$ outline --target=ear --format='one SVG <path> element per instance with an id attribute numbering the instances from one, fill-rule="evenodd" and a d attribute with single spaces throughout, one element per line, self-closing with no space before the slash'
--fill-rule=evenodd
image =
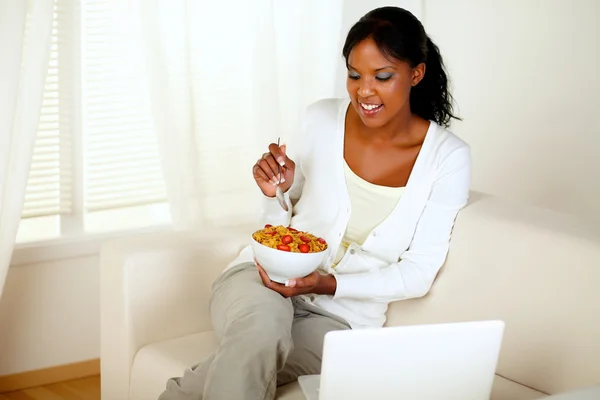
<path id="1" fill-rule="evenodd" d="M 417 85 L 424 78 L 426 70 L 426 66 L 425 63 L 421 63 L 412 69 L 412 85 L 413 87 Z"/>

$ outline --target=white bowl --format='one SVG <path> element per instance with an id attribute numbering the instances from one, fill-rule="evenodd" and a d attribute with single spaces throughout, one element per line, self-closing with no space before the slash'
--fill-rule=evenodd
<path id="1" fill-rule="evenodd" d="M 284 284 L 286 280 L 293 278 L 302 278 L 312 273 L 324 263 L 329 253 L 329 247 L 324 251 L 316 253 L 306 253 L 288 252 L 271 248 L 261 244 L 251 237 L 251 245 L 255 258 L 267 273 L 272 281 Z"/>

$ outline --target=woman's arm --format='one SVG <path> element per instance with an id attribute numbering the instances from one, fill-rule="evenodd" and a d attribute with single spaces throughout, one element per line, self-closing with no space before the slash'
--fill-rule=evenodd
<path id="1" fill-rule="evenodd" d="M 299 127 L 294 133 L 290 139 L 289 144 L 281 146 L 288 158 L 293 161 L 293 182 L 290 188 L 284 192 L 285 200 L 288 206 L 288 211 L 283 210 L 275 196 L 270 196 L 262 195 L 262 202 L 260 220 L 261 225 L 267 224 L 289 226 L 292 216 L 293 207 L 301 196 L 305 180 L 302 170 L 302 164 L 305 157 L 307 137 L 306 132 L 306 114 L 302 119 Z"/>
<path id="2" fill-rule="evenodd" d="M 466 147 L 455 150 L 445 161 L 440 175 L 433 186 L 428 201 L 418 222 L 414 236 L 408 249 L 401 257 L 401 261 L 377 271 L 353 274 L 336 274 L 337 287 L 334 298 L 345 298 L 364 299 L 387 302 L 424 296 L 428 293 L 438 272 L 447 256 L 452 231 L 457 214 L 467 203 L 470 184 L 471 166 L 470 148 Z M 349 263 L 360 262 L 360 257 L 348 259 Z"/>

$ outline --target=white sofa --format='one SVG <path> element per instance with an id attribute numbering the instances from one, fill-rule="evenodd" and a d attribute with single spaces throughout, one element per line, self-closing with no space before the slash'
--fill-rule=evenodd
<path id="1" fill-rule="evenodd" d="M 455 227 L 449 256 L 430 293 L 423 298 L 393 303 L 389 309 L 387 326 L 488 319 L 500 319 L 506 321 L 506 330 L 492 394 L 492 400 L 528 400 L 600 384 L 600 229 L 592 223 L 580 222 L 555 212 L 512 203 L 482 193 L 472 193 L 469 205 L 460 213 Z M 168 378 L 181 375 L 184 369 L 202 359 L 216 344 L 211 328 L 207 305 L 212 281 L 247 241 L 253 227 L 239 227 L 228 230 L 214 230 L 198 233 L 174 232 L 122 238 L 105 243 L 101 252 L 101 368 L 102 400 L 155 400 L 163 389 Z M 304 400 L 295 382 L 279 389 L 277 399 Z"/>

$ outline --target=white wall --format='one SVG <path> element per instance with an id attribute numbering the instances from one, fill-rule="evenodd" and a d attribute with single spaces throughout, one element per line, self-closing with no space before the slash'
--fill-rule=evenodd
<path id="1" fill-rule="evenodd" d="M 98 257 L 94 256 L 36 264 L 14 266 L 10 267 L 0 305 L 0 376 L 75 362 L 98 358 L 100 350 L 99 289 L 99 280 Z"/>
<path id="2" fill-rule="evenodd" d="M 425 27 L 442 50 L 454 82 L 454 91 L 464 122 L 453 125 L 453 130 L 472 145 L 474 157 L 473 188 L 518 199 L 588 218 L 600 218 L 600 75 L 598 71 L 600 63 L 600 0 L 502 0 L 492 1 L 470 0 L 424 0 Z"/>

